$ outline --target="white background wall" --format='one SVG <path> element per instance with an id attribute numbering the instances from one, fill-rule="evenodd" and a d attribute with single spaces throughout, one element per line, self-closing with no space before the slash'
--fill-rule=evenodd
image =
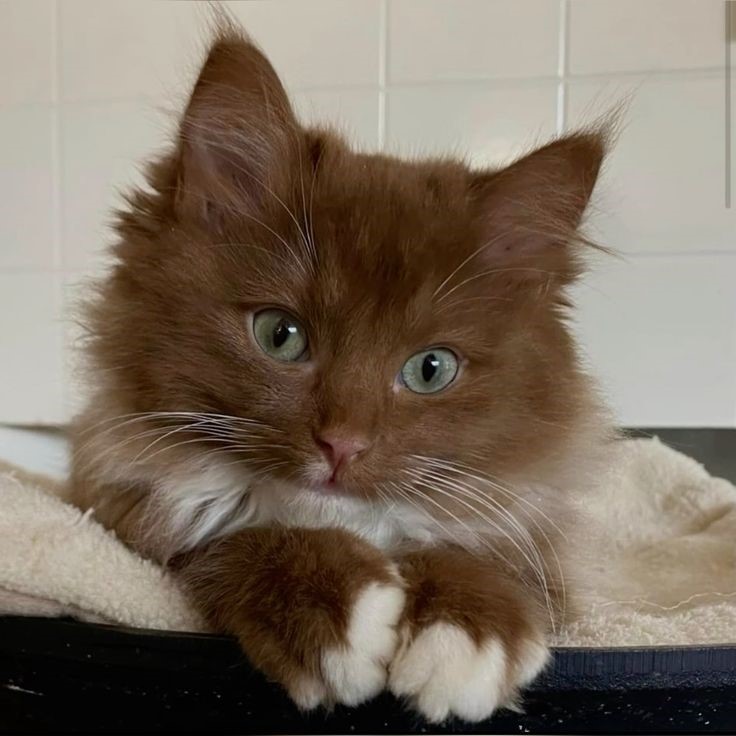
<path id="1" fill-rule="evenodd" d="M 338 120 L 362 147 L 412 153 L 454 150 L 467 153 L 479 164 L 502 162 L 535 142 L 591 119 L 633 91 L 626 123 L 597 197 L 594 234 L 625 257 L 597 260 L 591 279 L 576 292 L 580 305 L 579 330 L 593 369 L 599 373 L 621 421 L 629 425 L 687 425 L 736 426 L 736 208 L 725 209 L 725 12 L 721 0 L 252 0 L 229 4 L 269 54 L 291 90 L 303 116 Z M 78 401 L 69 360 L 74 334 L 67 305 L 81 280 L 103 269 L 108 213 L 116 188 L 137 179 L 136 162 L 163 142 L 173 119 L 161 109 L 176 109 L 195 70 L 201 47 L 203 11 L 196 3 L 125 0 L 0 0 L 0 422 L 53 423 L 66 421 Z"/>

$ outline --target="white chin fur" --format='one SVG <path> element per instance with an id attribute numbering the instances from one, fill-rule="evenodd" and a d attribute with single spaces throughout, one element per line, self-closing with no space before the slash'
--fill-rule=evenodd
<path id="1" fill-rule="evenodd" d="M 376 695 L 384 688 L 387 678 L 387 669 L 398 645 L 398 634 L 396 628 L 404 608 L 405 594 L 399 584 L 387 584 L 374 582 L 367 585 L 358 596 L 352 610 L 347 635 L 347 641 L 344 645 L 323 651 L 321 660 L 323 677 L 334 700 L 347 705 L 356 705 Z"/>
<path id="2" fill-rule="evenodd" d="M 510 674 L 507 654 L 500 639 L 494 637 L 487 639 L 479 648 L 461 628 L 445 622 L 438 622 L 424 629 L 411 641 L 405 643 L 394 660 L 390 670 L 389 687 L 395 695 L 409 698 L 415 708 L 430 722 L 439 723 L 452 716 L 473 722 L 488 718 L 513 692 L 515 685 L 523 685 L 539 673 L 547 662 L 547 649 L 538 642 L 521 649 L 521 660 L 514 674 Z"/>
<path id="3" fill-rule="evenodd" d="M 389 549 L 408 538 L 421 543 L 432 543 L 438 535 L 435 526 L 426 515 L 406 504 L 397 503 L 388 514 L 384 505 L 356 498 L 328 496 L 272 481 L 254 481 L 247 470 L 212 460 L 206 464 L 192 464 L 153 482 L 156 491 L 153 497 L 152 512 L 162 523 L 162 528 L 154 524 L 157 536 L 173 540 L 171 553 L 185 550 L 248 527 L 280 524 L 290 527 L 315 528 L 336 527 L 348 530 L 382 549 Z"/>

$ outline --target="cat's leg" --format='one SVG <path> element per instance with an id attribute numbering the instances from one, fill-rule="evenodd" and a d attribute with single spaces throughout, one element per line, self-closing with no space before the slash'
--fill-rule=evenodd
<path id="1" fill-rule="evenodd" d="M 236 636 L 252 663 L 270 678 L 282 684 L 300 707 L 307 709 L 336 702 L 355 705 L 373 697 L 385 687 L 388 666 L 398 646 L 398 625 L 405 603 L 405 592 L 395 567 L 381 552 L 348 532 L 335 529 L 260 528 L 245 530 L 214 544 L 186 560 L 181 573 L 198 604 L 215 628 Z"/>
<path id="2" fill-rule="evenodd" d="M 513 704 L 518 691 L 536 677 L 549 660 L 544 620 L 539 603 L 521 583 L 501 573 L 497 563 L 457 548 L 434 548 L 407 553 L 400 561 L 401 574 L 407 585 L 407 601 L 401 625 L 402 642 L 390 669 L 389 687 L 395 695 L 407 698 L 413 707 L 431 722 L 441 722 L 452 715 L 470 721 L 477 721 L 490 716 L 495 709 Z"/>

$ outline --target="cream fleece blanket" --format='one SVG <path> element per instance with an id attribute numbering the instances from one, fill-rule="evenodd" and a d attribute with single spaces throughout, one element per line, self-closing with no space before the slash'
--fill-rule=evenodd
<path id="1" fill-rule="evenodd" d="M 571 622 L 555 643 L 562 646 L 626 646 L 696 644 L 736 642 L 736 487 L 724 480 L 712 478 L 698 463 L 651 438 L 619 441 L 608 473 L 586 501 L 586 514 L 599 531 L 585 546 L 591 553 L 583 576 L 591 582 L 578 618 Z M 69 614 L 81 619 L 160 629 L 202 631 L 202 622 L 189 606 L 171 577 L 159 567 L 137 556 L 88 516 L 58 498 L 59 487 L 47 479 L 0 465 L 0 612 L 56 616 Z"/>

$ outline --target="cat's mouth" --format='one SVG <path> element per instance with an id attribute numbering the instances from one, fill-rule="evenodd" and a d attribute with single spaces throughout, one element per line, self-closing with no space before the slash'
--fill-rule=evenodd
<path id="1" fill-rule="evenodd" d="M 339 466 L 331 467 L 321 462 L 316 462 L 305 465 L 302 475 L 304 484 L 309 491 L 319 495 L 334 497 L 334 496 L 353 497 L 363 495 L 346 477 L 345 468 Z"/>
<path id="2" fill-rule="evenodd" d="M 310 490 L 319 494 L 329 496 L 352 496 L 356 495 L 342 480 L 336 469 L 329 473 L 324 473 L 323 478 L 310 482 Z"/>

